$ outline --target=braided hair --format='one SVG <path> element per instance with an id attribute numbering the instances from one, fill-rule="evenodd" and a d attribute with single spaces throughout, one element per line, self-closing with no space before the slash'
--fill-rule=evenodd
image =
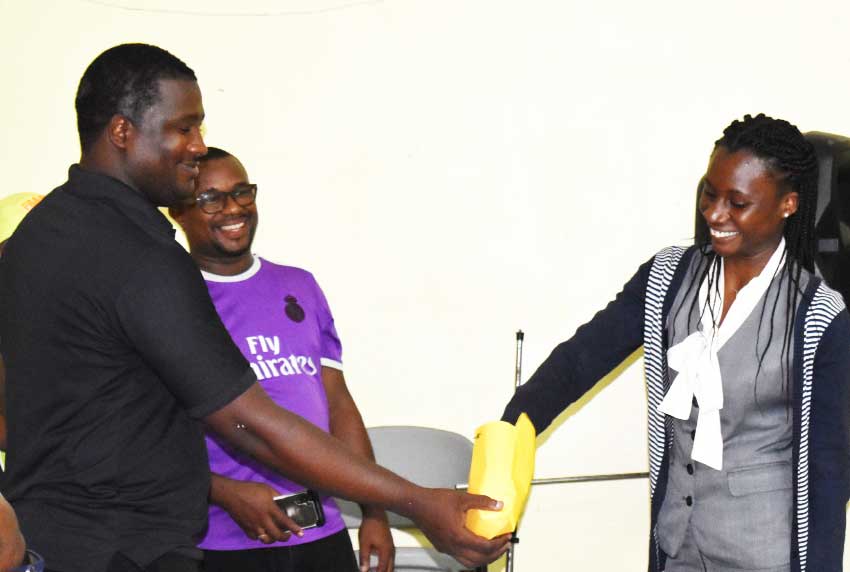
<path id="1" fill-rule="evenodd" d="M 760 114 L 755 117 L 746 115 L 742 121 L 735 120 L 725 129 L 721 138 L 716 141 L 715 146 L 722 146 L 731 153 L 741 150 L 748 151 L 765 162 L 778 182 L 781 190 L 798 192 L 798 211 L 786 221 L 784 232 L 788 257 L 810 272 L 814 272 L 815 241 L 814 228 L 816 210 L 818 167 L 814 147 L 805 138 L 797 127 L 786 121 Z"/>
<path id="2" fill-rule="evenodd" d="M 773 279 L 788 281 L 784 303 L 786 322 L 783 337 L 781 367 L 787 406 L 790 407 L 789 358 L 793 340 L 793 329 L 796 321 L 798 301 L 801 294 L 800 279 L 803 269 L 814 273 L 815 238 L 814 234 L 817 194 L 818 164 L 814 147 L 804 137 L 797 127 L 786 121 L 759 114 L 755 116 L 747 115 L 741 120 L 734 120 L 724 131 L 722 137 L 715 142 L 715 148 L 722 147 L 730 153 L 745 151 L 764 161 L 773 176 L 781 193 L 794 192 L 798 193 L 798 207 L 796 212 L 786 219 L 783 231 L 785 246 L 783 262 Z M 754 350 L 758 359 L 757 380 L 774 333 L 774 325 L 781 289 L 777 288 L 772 302 L 766 294 L 762 304 L 756 343 Z M 715 263 L 718 255 L 712 250 L 709 239 L 699 247 L 706 260 L 700 275 L 688 288 L 690 289 L 708 280 L 708 291 L 719 288 L 720 265 Z M 696 304 L 700 305 L 699 316 L 706 311 L 713 313 L 713 309 L 707 300 L 698 300 L 699 296 L 694 296 L 690 316 Z M 770 316 L 766 343 L 761 343 L 762 318 L 769 310 Z"/>

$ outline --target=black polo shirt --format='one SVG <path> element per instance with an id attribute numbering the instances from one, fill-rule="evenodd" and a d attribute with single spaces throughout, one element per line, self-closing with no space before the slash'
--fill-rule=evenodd
<path id="1" fill-rule="evenodd" d="M 8 419 L 8 458 L 3 491 L 16 509 L 29 546 L 42 553 L 52 571 L 101 571 L 117 550 L 143 566 L 169 550 L 195 554 L 194 537 L 206 526 L 209 468 L 200 419 L 231 402 L 255 381 L 255 376 L 220 321 L 195 263 L 173 238 L 174 230 L 162 214 L 140 193 L 112 178 L 86 171 L 75 165 L 70 168 L 68 182 L 52 192 L 28 215 L 11 238 L 0 261 L 0 352 L 5 360 Z"/>

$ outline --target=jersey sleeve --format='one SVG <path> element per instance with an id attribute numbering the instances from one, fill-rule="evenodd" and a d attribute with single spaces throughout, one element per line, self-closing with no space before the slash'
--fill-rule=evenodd
<path id="1" fill-rule="evenodd" d="M 341 370 L 343 369 L 342 358 L 342 348 L 340 339 L 336 329 L 333 316 L 326 298 L 320 286 L 315 282 L 316 296 L 316 308 L 318 321 L 320 330 L 321 358 L 321 365 Z"/>

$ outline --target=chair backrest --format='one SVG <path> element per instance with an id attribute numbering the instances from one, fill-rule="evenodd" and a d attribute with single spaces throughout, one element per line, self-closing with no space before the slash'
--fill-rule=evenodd
<path id="1" fill-rule="evenodd" d="M 454 488 L 456 484 L 467 482 L 473 446 L 469 440 L 460 434 L 438 429 L 412 426 L 384 426 L 367 429 L 374 450 L 376 462 L 380 465 L 421 486 L 436 488 Z M 337 499 L 346 524 L 350 529 L 359 526 L 361 515 L 359 508 L 354 502 Z M 388 511 L 390 526 L 398 528 L 416 527 L 411 520 Z"/>

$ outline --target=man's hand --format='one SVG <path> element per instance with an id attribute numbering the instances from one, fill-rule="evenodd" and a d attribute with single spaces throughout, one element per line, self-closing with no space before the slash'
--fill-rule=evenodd
<path id="1" fill-rule="evenodd" d="M 0 497 L 0 570 L 5 571 L 13 568 L 21 564 L 24 558 L 26 547 L 24 539 L 19 529 L 17 518 L 11 506 L 1 495 Z"/>
<path id="2" fill-rule="evenodd" d="M 233 480 L 214 474 L 211 495 L 211 501 L 225 509 L 234 521 L 239 525 L 249 538 L 268 544 L 278 541 L 287 541 L 293 532 L 299 536 L 303 535 L 302 529 L 281 511 L 273 499 L 278 493 L 267 484 Z"/>
<path id="3" fill-rule="evenodd" d="M 465 527 L 465 519 L 466 511 L 471 509 L 498 510 L 502 509 L 502 503 L 482 495 L 476 495 L 445 489 L 422 489 L 423 494 L 410 502 L 408 514 L 419 526 L 437 550 L 451 555 L 463 564 L 471 568 L 487 564 L 497 559 L 507 550 L 511 535 L 507 534 L 488 540 L 473 533 Z"/>
<path id="4" fill-rule="evenodd" d="M 358 534 L 359 542 L 360 571 L 369 572 L 370 568 L 370 554 L 376 554 L 378 561 L 377 572 L 394 572 L 395 547 L 388 523 L 386 513 L 381 509 L 368 506 L 363 509 L 363 517 Z"/>

